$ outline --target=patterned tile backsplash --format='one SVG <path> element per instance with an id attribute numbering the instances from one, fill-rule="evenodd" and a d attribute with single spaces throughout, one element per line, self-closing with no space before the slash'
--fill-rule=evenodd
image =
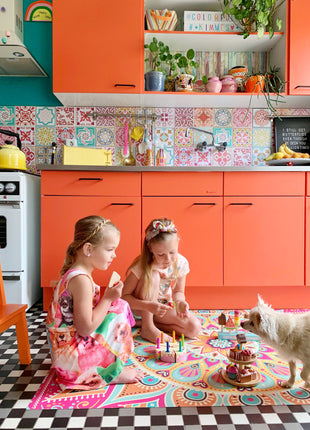
<path id="1" fill-rule="evenodd" d="M 51 163 L 52 141 L 57 143 L 56 163 L 62 163 L 62 148 L 67 139 L 76 139 L 78 147 L 102 147 L 112 152 L 112 165 L 121 165 L 124 143 L 124 126 L 129 115 L 145 115 L 147 120 L 131 118 L 131 130 L 137 126 L 148 126 L 148 137 L 152 140 L 155 154 L 159 148 L 164 148 L 168 166 L 249 166 L 264 165 L 264 158 L 272 151 L 273 141 L 273 128 L 267 109 L 221 108 L 144 108 L 102 107 L 45 107 L 23 106 L 0 106 L 0 128 L 19 133 L 22 143 L 22 149 L 26 155 L 28 171 L 38 173 L 37 164 Z M 145 161 L 142 151 L 143 136 L 139 141 L 131 140 L 132 150 L 137 165 L 144 165 Z M 194 127 L 213 133 L 215 144 L 227 143 L 226 151 L 218 151 L 215 147 L 205 148 L 198 144 L 204 141 L 208 144 L 212 142 L 212 136 L 202 132 L 189 128 Z M 281 109 L 279 115 L 310 115 L 310 109 Z M 155 113 L 157 118 L 152 129 L 152 121 L 149 117 Z M 8 137 L 0 134 L 0 146 Z M 104 114 L 95 119 L 88 113 Z"/>

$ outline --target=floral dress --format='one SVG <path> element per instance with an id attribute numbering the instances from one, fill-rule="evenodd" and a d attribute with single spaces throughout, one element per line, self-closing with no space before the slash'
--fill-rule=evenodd
<path id="1" fill-rule="evenodd" d="M 101 387 L 108 384 L 121 373 L 126 362 L 133 350 L 133 341 L 131 328 L 135 323 L 131 311 L 127 302 L 121 299 L 114 301 L 104 319 L 97 329 L 89 336 L 83 337 L 78 334 L 73 323 L 73 299 L 67 288 L 69 280 L 78 275 L 84 275 L 90 277 L 86 272 L 79 270 L 68 270 L 59 282 L 54 292 L 47 316 L 47 333 L 51 351 L 52 365 L 56 372 L 57 381 L 62 389 L 70 389 L 87 390 Z M 100 297 L 100 287 L 94 284 L 93 297 L 93 308 L 98 304 Z"/>

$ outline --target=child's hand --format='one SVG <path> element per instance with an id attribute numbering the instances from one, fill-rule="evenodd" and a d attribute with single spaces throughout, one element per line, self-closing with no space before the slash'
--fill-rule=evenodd
<path id="1" fill-rule="evenodd" d="M 104 299 L 109 300 L 112 302 L 120 298 L 122 293 L 123 285 L 123 283 L 124 282 L 120 281 L 118 283 L 111 288 L 106 288 L 103 297 Z"/>
<path id="2" fill-rule="evenodd" d="M 163 304 L 158 302 L 150 302 L 148 305 L 148 311 L 159 317 L 163 317 L 167 312 L 171 310 L 171 307 L 168 305 Z"/>
<path id="3" fill-rule="evenodd" d="M 180 318 L 184 318 L 189 316 L 189 306 L 187 302 L 185 301 L 179 301 L 175 302 L 175 309 L 177 314 Z"/>

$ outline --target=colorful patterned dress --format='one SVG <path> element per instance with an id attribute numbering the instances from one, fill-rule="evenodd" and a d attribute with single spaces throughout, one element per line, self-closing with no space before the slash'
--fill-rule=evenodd
<path id="1" fill-rule="evenodd" d="M 133 341 L 131 328 L 135 323 L 127 301 L 120 299 L 113 302 L 106 316 L 100 325 L 91 335 L 83 337 L 78 334 L 73 323 L 73 299 L 67 288 L 68 281 L 74 277 L 81 274 L 90 277 L 86 272 L 79 270 L 69 270 L 64 275 L 56 287 L 47 315 L 47 334 L 51 350 L 52 366 L 56 370 L 57 381 L 62 389 L 69 389 L 88 390 L 105 386 L 121 373 L 126 362 L 133 350 Z M 99 303 L 100 287 L 94 284 L 93 299 L 93 308 Z"/>

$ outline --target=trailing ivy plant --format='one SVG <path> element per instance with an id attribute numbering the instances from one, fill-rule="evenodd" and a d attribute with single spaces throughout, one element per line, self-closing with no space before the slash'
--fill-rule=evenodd
<path id="1" fill-rule="evenodd" d="M 230 15 L 232 20 L 242 29 L 241 33 L 245 39 L 254 31 L 257 31 L 258 38 L 263 37 L 264 32 L 269 32 L 269 37 L 272 38 L 274 34 L 274 27 L 276 26 L 279 32 L 282 27 L 282 20 L 278 18 L 275 19 L 275 13 L 286 0 L 219 0 L 224 14 Z"/>

